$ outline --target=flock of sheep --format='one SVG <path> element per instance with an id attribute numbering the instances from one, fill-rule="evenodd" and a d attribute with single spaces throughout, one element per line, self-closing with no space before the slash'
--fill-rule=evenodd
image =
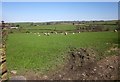
<path id="1" fill-rule="evenodd" d="M 64 33 L 60 33 L 63 35 L 68 35 L 68 32 L 62 32 Z M 44 33 L 44 35 L 49 36 L 50 36 L 50 33 Z M 39 36 L 41 36 L 40 33 L 33 33 L 36 34 Z M 53 33 L 57 34 L 59 33 L 55 32 Z M 71 34 L 76 34 L 74 32 Z M 80 33 L 79 31 L 78 33 Z M 32 32 L 31 31 L 31 33 L 32 33 Z"/>
<path id="2" fill-rule="evenodd" d="M 63 32 L 59 34 L 65 35 L 68 35 L 68 32 Z M 44 35 L 49 36 L 50 36 L 50 33 L 44 33 Z M 33 34 L 38 34 L 38 36 L 41 36 L 40 33 L 35 33 Z M 54 32 L 54 34 L 58 34 L 58 32 Z M 114 32 L 119 32 L 116 30 L 114 30 Z M 74 35 L 76 33 L 73 32 L 72 34 Z M 80 31 L 77 33 L 82 33 Z M 32 33 L 32 32 L 31 31 L 31 33 Z"/>

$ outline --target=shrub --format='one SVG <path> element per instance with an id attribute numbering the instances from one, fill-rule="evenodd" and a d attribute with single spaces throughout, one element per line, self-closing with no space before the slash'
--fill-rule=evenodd
<path id="1" fill-rule="evenodd" d="M 26 31 L 26 33 L 31 33 L 28 31 Z"/>

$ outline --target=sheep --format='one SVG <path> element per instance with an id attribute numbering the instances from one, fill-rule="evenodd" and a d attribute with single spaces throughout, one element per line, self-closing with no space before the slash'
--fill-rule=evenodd
<path id="1" fill-rule="evenodd" d="M 65 35 L 67 35 L 67 32 L 65 32 Z"/>
<path id="2" fill-rule="evenodd" d="M 114 32 L 117 32 L 117 30 L 114 30 Z"/>
<path id="3" fill-rule="evenodd" d="M 76 34 L 74 32 L 71 34 Z"/>
<path id="4" fill-rule="evenodd" d="M 78 33 L 80 33 L 79 31 Z"/>
<path id="5" fill-rule="evenodd" d="M 57 34 L 57 32 L 54 33 Z"/>
<path id="6" fill-rule="evenodd" d="M 39 34 L 38 36 L 40 36 Z"/>
<path id="7" fill-rule="evenodd" d="M 47 35 L 47 33 L 44 33 L 44 35 Z"/>
<path id="8" fill-rule="evenodd" d="M 47 33 L 47 36 L 51 35 L 49 34 L 51 33 Z"/>
<path id="9" fill-rule="evenodd" d="M 49 33 L 45 33 L 43 34 L 49 36 L 51 34 Z"/>

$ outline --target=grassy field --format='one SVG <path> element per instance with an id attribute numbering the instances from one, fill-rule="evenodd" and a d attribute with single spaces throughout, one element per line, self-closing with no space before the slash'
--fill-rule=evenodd
<path id="1" fill-rule="evenodd" d="M 30 34 L 24 33 L 17 33 L 9 34 L 7 42 L 7 63 L 9 71 L 12 70 L 16 70 L 19 72 L 21 72 L 23 70 L 31 70 L 45 72 L 51 69 L 55 69 L 58 66 L 63 64 L 64 63 L 64 59 L 68 54 L 68 50 L 69 52 L 70 48 L 82 48 L 80 47 L 89 48 L 87 47 L 92 48 L 96 50 L 98 52 L 99 58 L 115 54 L 114 52 L 109 53 L 105 52 L 114 44 L 118 43 L 118 33 L 112 32 L 83 32 L 83 33 L 69 34 L 65 36 L 66 35 L 58 34 L 52 34 L 49 36 L 44 35 L 41 33 L 40 35 L 42 36 L 38 36 L 38 34 L 28 33 Z M 110 44 L 105 44 L 108 43 Z"/>
<path id="2" fill-rule="evenodd" d="M 25 28 L 28 29 L 48 29 L 55 30 L 53 29 L 60 30 L 71 30 L 75 29 L 75 26 L 71 24 L 59 24 L 55 25 L 46 25 L 34 26 L 30 26 Z"/>
<path id="3" fill-rule="evenodd" d="M 112 31 L 116 29 L 117 28 L 116 21 L 112 21 L 100 22 L 95 22 L 89 21 L 89 22 L 82 24 L 78 25 L 74 25 L 71 23 L 66 23 L 52 24 L 48 25 L 40 23 L 33 23 L 33 25 L 30 24 L 32 23 L 17 23 L 13 24 L 16 25 L 14 26 L 19 25 L 19 28 L 22 30 L 18 30 L 12 29 L 13 32 L 24 32 L 25 34 L 26 31 L 33 32 L 42 32 L 40 33 L 45 32 L 54 32 L 52 31 L 63 32 L 65 31 L 70 32 L 75 32 L 77 29 L 77 27 L 83 27 L 81 28 L 85 27 L 85 28 L 89 26 L 90 25 L 102 25 L 103 30 L 107 29 L 108 27 L 110 32 L 111 31 Z"/>
<path id="4" fill-rule="evenodd" d="M 63 24 L 49 25 L 43 25 L 35 26 L 31 26 L 27 24 L 26 25 L 22 24 L 22 26 L 20 23 L 21 28 L 22 27 L 21 31 L 13 29 L 11 30 L 14 32 L 27 32 L 25 31 L 34 32 L 49 32 L 57 30 L 58 31 L 72 31 L 76 29 L 76 26 L 75 26 L 71 24 Z"/>

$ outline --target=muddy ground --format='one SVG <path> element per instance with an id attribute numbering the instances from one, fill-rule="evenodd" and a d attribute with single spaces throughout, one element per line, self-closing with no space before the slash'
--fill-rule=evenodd
<path id="1" fill-rule="evenodd" d="M 73 50 L 70 54 L 70 57 L 68 62 L 65 66 L 63 70 L 57 73 L 56 72 L 52 78 L 51 76 L 51 80 L 53 77 L 53 79 L 58 80 L 114 80 L 119 79 L 118 72 L 119 74 L 118 68 L 120 68 L 119 65 L 119 60 L 120 56 L 110 56 L 102 59 L 98 61 L 96 59 L 96 52 L 94 50 L 90 49 L 84 49 L 80 48 L 82 49 Z"/>
<path id="2" fill-rule="evenodd" d="M 40 74 L 29 71 L 24 74 L 24 76 L 25 76 L 27 80 L 120 80 L 120 67 L 119 63 L 120 57 L 119 55 L 114 55 L 106 57 L 98 61 L 97 58 L 97 52 L 95 52 L 95 50 L 87 48 L 88 49 L 79 48 L 81 49 L 74 49 L 70 50 L 66 63 L 63 67 L 56 71 L 52 72 L 50 72 L 50 73 L 46 75 L 42 74 L 40 76 Z M 118 54 L 120 54 L 120 50 L 118 50 Z"/>

